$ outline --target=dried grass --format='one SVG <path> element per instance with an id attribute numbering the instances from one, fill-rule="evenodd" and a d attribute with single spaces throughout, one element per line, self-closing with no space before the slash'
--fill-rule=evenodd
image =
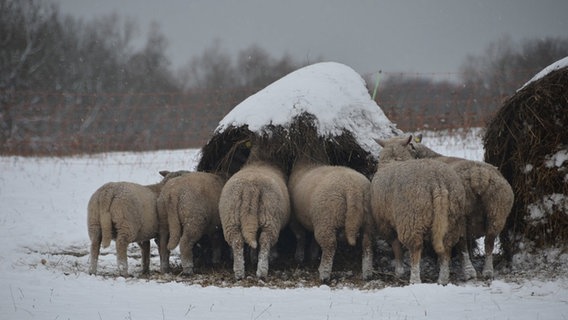
<path id="1" fill-rule="evenodd" d="M 312 114 L 304 113 L 292 120 L 287 127 L 269 125 L 265 126 L 261 132 L 251 132 L 246 125 L 238 127 L 230 127 L 221 132 L 216 132 L 206 145 L 201 150 L 202 155 L 197 167 L 197 171 L 218 172 L 226 173 L 229 177 L 240 169 L 248 157 L 250 143 L 260 144 L 263 148 L 262 157 L 279 165 L 288 173 L 298 154 L 308 152 L 322 163 L 347 166 L 352 168 L 370 177 L 374 173 L 376 166 L 376 159 L 358 144 L 351 132 L 344 130 L 341 134 L 334 136 L 319 136 L 316 126 L 316 118 Z"/>
<path id="2" fill-rule="evenodd" d="M 512 186 L 515 194 L 515 203 L 504 230 L 501 235 L 501 241 L 505 254 L 509 258 L 521 249 L 519 243 L 529 240 L 536 248 L 568 244 L 568 212 L 561 205 L 549 210 L 543 218 L 537 222 L 531 220 L 528 209 L 530 205 L 540 201 L 547 196 L 554 193 L 568 197 L 568 184 L 566 180 L 568 173 L 568 160 L 559 167 L 549 167 L 546 163 L 550 156 L 562 149 L 568 149 L 568 68 L 561 68 L 530 84 L 508 99 L 490 123 L 484 137 L 485 161 L 497 166 Z"/>

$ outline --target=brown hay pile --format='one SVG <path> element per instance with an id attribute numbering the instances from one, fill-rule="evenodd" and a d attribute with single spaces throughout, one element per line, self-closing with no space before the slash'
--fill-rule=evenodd
<path id="1" fill-rule="evenodd" d="M 351 132 L 344 130 L 340 135 L 332 136 L 320 136 L 317 131 L 314 114 L 303 113 L 293 119 L 285 126 L 266 125 L 261 132 L 251 132 L 246 125 L 238 127 L 231 127 L 221 132 L 216 132 L 206 145 L 201 149 L 201 157 L 197 167 L 197 171 L 220 172 L 225 173 L 230 176 L 240 169 L 248 157 L 250 143 L 257 143 L 262 145 L 263 155 L 267 160 L 277 163 L 288 172 L 291 168 L 298 153 L 310 150 L 310 154 L 319 154 L 318 160 L 325 163 L 348 166 L 368 176 L 372 176 L 375 170 L 377 162 L 371 154 L 359 145 Z"/>
<path id="2" fill-rule="evenodd" d="M 506 101 L 488 127 L 484 139 L 485 161 L 497 166 L 512 186 L 515 194 L 515 203 L 504 230 L 500 236 L 505 255 L 508 259 L 528 245 L 535 248 L 564 246 L 568 245 L 568 160 L 562 162 L 561 154 L 568 153 L 568 66 L 549 73 L 544 77 L 527 85 Z"/>

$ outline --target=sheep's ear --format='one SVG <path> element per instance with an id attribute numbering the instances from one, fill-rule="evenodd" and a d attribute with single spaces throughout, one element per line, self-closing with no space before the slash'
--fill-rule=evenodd
<path id="1" fill-rule="evenodd" d="M 421 133 L 419 134 L 418 134 L 415 136 L 413 141 L 417 143 L 421 143 L 423 136 Z"/>
<path id="2" fill-rule="evenodd" d="M 163 175 L 161 176 L 166 177 L 170 172 L 171 171 L 163 170 L 158 172 L 161 174 L 159 175 Z"/>
<path id="3" fill-rule="evenodd" d="M 405 139 L 402 145 L 405 146 L 409 145 L 411 142 L 413 138 L 413 136 L 411 135 L 409 135 L 408 138 Z"/>
<path id="4" fill-rule="evenodd" d="M 380 139 L 374 139 L 375 141 L 376 142 L 382 147 L 384 148 L 386 143 L 385 142 L 384 140 Z"/>

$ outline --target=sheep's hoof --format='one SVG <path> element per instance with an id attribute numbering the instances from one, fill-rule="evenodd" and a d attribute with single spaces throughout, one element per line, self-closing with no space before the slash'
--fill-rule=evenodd
<path id="1" fill-rule="evenodd" d="M 183 268 L 182 273 L 182 275 L 187 276 L 192 276 L 194 273 L 193 268 L 187 267 L 189 268 Z"/>
<path id="2" fill-rule="evenodd" d="M 331 274 L 329 273 L 322 273 L 324 274 L 320 274 L 320 279 L 321 283 L 328 284 L 331 282 Z"/>
<path id="3" fill-rule="evenodd" d="M 395 269 L 395 277 L 398 279 L 400 279 L 404 277 L 405 273 L 404 269 Z"/>
<path id="4" fill-rule="evenodd" d="M 413 277 L 411 276 L 409 280 L 409 284 L 420 284 L 422 283 L 420 277 Z"/>
<path id="5" fill-rule="evenodd" d="M 170 269 L 169 265 L 164 265 L 160 266 L 160 273 L 164 274 L 171 273 L 171 267 Z"/>
<path id="6" fill-rule="evenodd" d="M 494 277 L 493 270 L 492 270 L 486 269 L 488 270 L 483 270 L 483 277 L 488 280 L 492 280 Z"/>
<path id="7" fill-rule="evenodd" d="M 244 279 L 245 275 L 244 272 L 235 272 L 235 280 L 240 280 Z"/>
<path id="8" fill-rule="evenodd" d="M 330 277 L 326 278 L 324 278 L 320 277 L 320 282 L 323 284 L 330 284 L 331 280 Z"/>
<path id="9" fill-rule="evenodd" d="M 266 281 L 267 279 L 267 275 L 265 274 L 261 274 L 257 273 L 257 279 L 261 281 Z"/>
<path id="10" fill-rule="evenodd" d="M 362 279 L 365 280 L 370 280 L 373 276 L 373 271 L 371 270 L 366 270 L 362 272 Z"/>
<path id="11" fill-rule="evenodd" d="M 472 267 L 464 270 L 464 277 L 465 281 L 471 280 L 475 280 L 477 278 L 477 274 L 476 270 Z"/>

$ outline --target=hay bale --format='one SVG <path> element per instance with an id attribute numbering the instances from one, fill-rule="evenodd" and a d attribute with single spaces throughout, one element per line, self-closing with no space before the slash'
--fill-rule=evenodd
<path id="1" fill-rule="evenodd" d="M 265 157 L 287 169 L 291 167 L 297 153 L 306 148 L 321 154 L 329 164 L 349 166 L 369 176 L 374 173 L 379 147 L 373 139 L 393 137 L 402 133 L 384 114 L 378 105 L 371 99 L 363 79 L 352 69 L 339 63 L 325 62 L 304 67 L 289 74 L 248 98 L 230 111 L 220 122 L 209 142 L 202 148 L 197 170 L 224 172 L 230 175 L 238 171 L 246 160 L 250 143 L 261 144 Z"/>
<path id="2" fill-rule="evenodd" d="M 484 137 L 485 161 L 497 166 L 512 186 L 515 194 L 515 203 L 504 230 L 501 235 L 501 241 L 506 258 L 511 259 L 513 255 L 523 250 L 560 246 L 565 248 L 568 243 L 568 58 L 565 58 L 537 75 L 505 102 L 489 125 Z"/>

